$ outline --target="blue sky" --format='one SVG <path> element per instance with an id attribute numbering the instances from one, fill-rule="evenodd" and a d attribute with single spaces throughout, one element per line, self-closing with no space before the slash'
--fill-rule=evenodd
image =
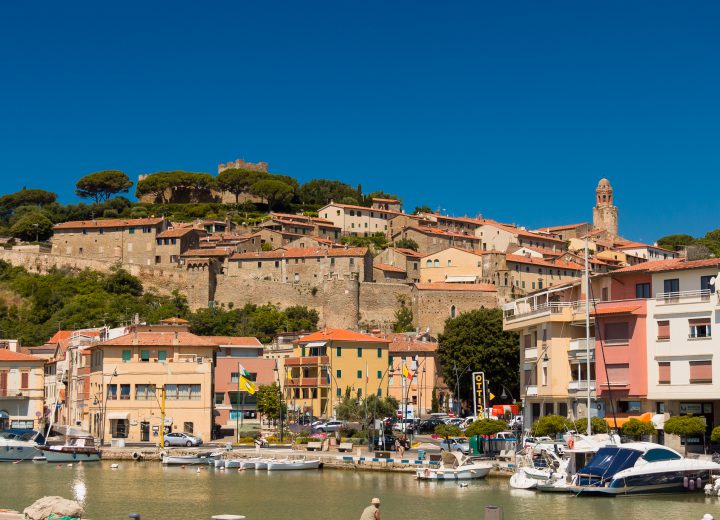
<path id="1" fill-rule="evenodd" d="M 65 202 L 74 201 L 73 183 L 85 173 L 110 168 L 122 169 L 134 179 L 138 174 L 173 169 L 215 172 L 218 163 L 239 158 L 268 161 L 272 171 L 300 179 L 333 178 L 402 195 L 408 209 L 423 203 L 455 215 L 478 215 L 535 227 L 590 220 L 595 186 L 603 175 L 611 179 L 620 211 L 620 231 L 626 237 L 649 242 L 664 234 L 683 232 L 698 235 L 718 226 L 720 182 L 720 66 L 720 3 L 663 1 L 351 2 L 322 2 L 2 2 L 0 10 L 0 167 L 5 193 L 26 186 L 56 190 Z"/>

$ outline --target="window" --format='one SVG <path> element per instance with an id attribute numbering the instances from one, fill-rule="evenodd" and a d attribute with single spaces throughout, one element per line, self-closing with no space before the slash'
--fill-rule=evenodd
<path id="1" fill-rule="evenodd" d="M 342 371 L 341 369 L 337 369 L 336 372 L 336 378 L 341 378 L 342 376 Z"/>
<path id="2" fill-rule="evenodd" d="M 111 385 L 107 385 L 107 390 L 106 392 L 108 401 L 109 400 L 117 400 L 117 385 L 115 384 L 109 384 Z"/>
<path id="3" fill-rule="evenodd" d="M 670 322 L 667 320 L 657 321 L 658 329 L 658 335 L 657 340 L 670 340 Z"/>
<path id="4" fill-rule="evenodd" d="M 130 389 L 131 385 L 129 384 L 121 384 L 120 387 L 120 399 L 123 400 L 129 400 L 130 398 Z"/>
<path id="5" fill-rule="evenodd" d="M 641 413 L 641 405 L 640 401 L 618 401 L 618 411 L 622 413 Z"/>
<path id="6" fill-rule="evenodd" d="M 538 289 L 542 289 L 543 287 L 543 281 L 541 278 L 538 282 Z"/>
<path id="7" fill-rule="evenodd" d="M 378 358 L 382 358 L 382 355 L 383 349 L 379 347 L 377 349 L 377 356 Z"/>
<path id="8" fill-rule="evenodd" d="M 700 281 L 700 286 L 701 290 L 707 290 L 711 292 L 709 293 L 714 293 L 715 291 L 715 285 L 711 285 L 711 281 L 713 277 L 713 276 L 709 275 L 707 276 L 701 276 Z"/>
<path id="9" fill-rule="evenodd" d="M 690 327 L 689 337 L 694 339 L 699 338 L 711 338 L 711 325 L 710 318 L 701 318 L 699 319 L 689 319 L 689 329 Z"/>
<path id="10" fill-rule="evenodd" d="M 437 258 L 435 261 L 434 259 L 433 266 L 436 267 L 440 267 L 440 262 Z"/>
<path id="11" fill-rule="evenodd" d="M 126 363 L 131 361 L 131 350 L 123 350 L 122 353 L 122 361 Z"/>
<path id="12" fill-rule="evenodd" d="M 141 357 L 141 362 L 149 362 L 150 358 L 150 355 L 149 350 L 141 350 L 141 354 L 140 359 Z"/>
<path id="13" fill-rule="evenodd" d="M 21 373 L 21 389 L 28 389 L 29 387 L 29 372 L 25 371 L 24 371 L 22 372 Z"/>
<path id="14" fill-rule="evenodd" d="M 359 347 L 357 349 L 357 357 L 362 357 L 362 349 L 363 348 Z"/>
<path id="15" fill-rule="evenodd" d="M 650 283 L 637 283 L 636 286 L 636 298 L 641 299 L 645 299 L 650 298 Z"/>
<path id="16" fill-rule="evenodd" d="M 338 387 L 336 390 L 336 396 L 338 397 L 342 397 L 342 389 Z"/>
<path id="17" fill-rule="evenodd" d="M 620 323 L 609 323 L 605 324 L 605 343 L 609 345 L 616 344 L 627 344 L 629 336 L 629 324 L 625 321 Z"/>
<path id="18" fill-rule="evenodd" d="M 658 362 L 658 384 L 671 384 L 671 377 L 670 362 Z"/>
<path id="19" fill-rule="evenodd" d="M 379 370 L 377 372 L 377 377 L 378 379 L 382 379 L 383 375 L 382 376 L 382 372 L 383 371 Z"/>
<path id="20" fill-rule="evenodd" d="M 554 403 L 545 403 L 544 410 L 544 414 L 547 415 L 553 415 L 554 413 Z"/>
<path id="21" fill-rule="evenodd" d="M 135 233 L 135 229 L 134 227 L 130 227 L 128 230 L 129 235 L 130 234 L 134 234 Z"/>
<path id="22" fill-rule="evenodd" d="M 559 415 L 563 417 L 567 417 L 568 413 L 568 407 L 567 403 L 559 403 L 558 410 L 558 415 Z"/>
<path id="23" fill-rule="evenodd" d="M 183 427 L 183 429 L 184 433 L 191 435 L 193 434 L 193 422 L 184 422 Z"/>
<path id="24" fill-rule="evenodd" d="M 13 420 L 11 424 L 12 429 L 13 428 L 20 429 L 33 429 L 34 427 L 34 421 L 32 420 Z"/>
<path id="25" fill-rule="evenodd" d="M 456 316 L 456 307 L 455 305 L 451 305 L 450 310 L 450 316 L 451 318 L 455 318 Z"/>
<path id="26" fill-rule="evenodd" d="M 547 366 L 543 366 L 542 369 L 542 384 L 543 386 L 547 385 L 548 375 L 548 370 Z"/>
<path id="27" fill-rule="evenodd" d="M 664 292 L 667 293 L 675 293 L 679 292 L 679 279 L 667 279 L 665 280 L 664 281 Z"/>
<path id="28" fill-rule="evenodd" d="M 340 347 L 336 347 L 336 357 L 341 357 L 342 353 L 342 351 Z"/>
<path id="29" fill-rule="evenodd" d="M 629 364 L 607 364 L 606 369 L 608 381 L 608 385 L 613 386 L 626 386 L 629 382 Z"/>
<path id="30" fill-rule="evenodd" d="M 167 351 L 165 350 L 159 350 L 158 352 L 158 356 L 157 358 L 159 362 L 165 362 L 167 358 Z"/>
<path id="31" fill-rule="evenodd" d="M 431 260 L 427 260 L 426 263 L 426 267 L 430 268 L 431 266 L 432 268 L 432 262 Z"/>
<path id="32" fill-rule="evenodd" d="M 377 391 L 377 396 L 380 397 L 382 396 L 382 391 L 379 387 Z"/>
<path id="33" fill-rule="evenodd" d="M 447 261 L 447 267 L 452 267 L 452 261 L 453 260 L 449 259 Z"/>
<path id="34" fill-rule="evenodd" d="M 712 383 L 712 360 L 704 360 L 700 361 L 689 361 L 690 369 L 690 384 L 707 384 Z"/>
<path id="35" fill-rule="evenodd" d="M 155 400 L 156 394 L 156 389 L 155 385 L 145 384 L 138 384 L 135 388 L 135 400 Z"/>

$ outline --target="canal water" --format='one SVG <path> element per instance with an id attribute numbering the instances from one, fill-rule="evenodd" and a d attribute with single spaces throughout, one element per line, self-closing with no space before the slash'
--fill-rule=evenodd
<path id="1" fill-rule="evenodd" d="M 143 520 L 168 519 L 207 519 L 216 514 L 243 514 L 250 520 L 289 519 L 295 520 L 358 519 L 362 510 L 374 496 L 381 497 L 382 520 L 444 518 L 456 520 L 482 520 L 485 505 L 498 505 L 504 508 L 505 520 L 535 519 L 612 520 L 661 520 L 665 519 L 700 520 L 708 511 L 720 520 L 720 499 L 706 497 L 702 494 L 615 498 L 576 497 L 562 494 L 541 494 L 530 491 L 510 490 L 507 479 L 493 478 L 470 482 L 466 488 L 454 483 L 418 482 L 409 474 L 331 470 L 290 472 L 244 471 L 231 470 L 223 472 L 205 467 L 198 474 L 195 468 L 163 467 L 157 463 L 120 462 L 120 469 L 112 470 L 109 462 L 68 467 L 40 463 L 0 464 L 0 507 L 21 510 L 43 495 L 57 495 L 78 500 L 85 504 L 88 517 L 94 520 L 123 519 L 131 512 L 140 513 Z"/>

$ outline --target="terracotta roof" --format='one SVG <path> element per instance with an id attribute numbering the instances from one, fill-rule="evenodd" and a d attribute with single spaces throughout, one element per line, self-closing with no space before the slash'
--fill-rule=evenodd
<path id="1" fill-rule="evenodd" d="M 228 256 L 232 254 L 232 250 L 228 248 L 202 248 L 198 249 L 194 249 L 188 250 L 181 254 L 182 257 L 209 257 L 213 256 L 220 257 Z"/>
<path id="2" fill-rule="evenodd" d="M 538 239 L 541 240 L 551 241 L 561 243 L 566 243 L 562 239 L 551 237 L 538 233 L 531 232 L 520 228 L 502 224 L 492 220 L 485 220 L 483 224 L 491 226 L 515 235 Z"/>
<path id="3" fill-rule="evenodd" d="M 485 219 L 480 218 L 462 217 L 455 217 L 441 214 L 437 213 L 420 213 L 420 217 L 421 216 L 426 218 L 433 217 L 439 220 L 444 220 L 461 222 L 465 223 L 474 224 L 479 226 L 485 224 Z"/>
<path id="4" fill-rule="evenodd" d="M 506 257 L 506 261 L 510 262 L 521 263 L 545 266 L 545 267 L 567 269 L 580 270 L 584 269 L 584 266 L 571 262 L 565 262 L 557 260 L 551 260 L 529 257 L 521 255 L 507 254 Z"/>
<path id="5" fill-rule="evenodd" d="M 190 321 L 177 317 L 170 317 L 172 318 L 168 318 L 159 320 L 160 324 L 175 325 L 182 325 L 190 323 L 188 322 Z"/>
<path id="6" fill-rule="evenodd" d="M 157 218 L 120 219 L 95 220 L 87 221 L 71 221 L 57 224 L 53 226 L 53 229 L 73 229 L 96 228 L 126 227 L 139 226 L 151 226 L 159 224 L 163 222 L 164 218 L 157 217 Z"/>
<path id="7" fill-rule="evenodd" d="M 391 203 L 401 203 L 401 201 L 397 199 L 376 198 L 374 196 L 372 199 L 372 201 L 386 202 Z"/>
<path id="8" fill-rule="evenodd" d="M 406 273 L 406 271 L 402 268 L 390 265 L 389 264 L 377 263 L 378 264 L 373 264 L 373 268 L 376 268 L 382 271 L 394 272 L 401 273 Z"/>
<path id="9" fill-rule="evenodd" d="M 478 284 L 458 283 L 436 282 L 430 283 L 418 283 L 414 286 L 419 290 L 433 290 L 456 291 L 466 291 L 489 292 L 496 292 L 497 290 L 495 286 L 491 284 Z"/>
<path id="10" fill-rule="evenodd" d="M 266 251 L 242 253 L 238 253 L 231 256 L 230 260 L 245 260 L 268 259 L 322 257 L 326 256 L 333 257 L 355 257 L 366 256 L 368 248 L 354 247 L 346 248 L 342 247 L 330 248 L 316 248 L 281 248 L 271 251 Z"/>
<path id="11" fill-rule="evenodd" d="M 589 225 L 589 223 L 578 223 L 576 224 L 571 224 L 556 226 L 544 226 L 539 229 L 545 230 L 552 231 L 554 231 L 572 229 L 574 229 L 582 226 Z"/>
<path id="12" fill-rule="evenodd" d="M 38 357 L 18 352 L 12 351 L 8 349 L 0 349 L 0 362 L 44 362 L 45 359 Z"/>
<path id="13" fill-rule="evenodd" d="M 621 268 L 613 271 L 612 274 L 619 274 L 635 272 L 645 272 L 653 270 L 662 270 L 662 268 L 668 267 L 676 264 L 682 261 L 681 259 L 668 259 L 664 260 L 660 260 L 656 261 L 644 262 L 630 266 Z"/>
<path id="14" fill-rule="evenodd" d="M 476 241 L 480 241 L 480 238 L 474 235 L 460 233 L 443 230 L 443 229 L 425 226 L 409 226 L 404 229 L 410 229 L 415 230 L 419 232 L 428 234 L 446 236 L 457 237 Z"/>
<path id="15" fill-rule="evenodd" d="M 540 253 L 545 256 L 561 256 L 569 252 L 566 251 L 559 251 L 540 247 L 534 246 L 521 246 L 520 250 L 521 249 L 528 249 Z"/>
<path id="16" fill-rule="evenodd" d="M 401 254 L 403 254 L 407 256 L 421 258 L 428 255 L 426 254 L 428 253 L 420 253 L 415 251 L 411 249 L 403 248 L 394 248 L 395 251 Z"/>
<path id="17" fill-rule="evenodd" d="M 217 343 L 210 338 L 200 336 L 184 331 L 154 331 L 150 332 L 133 332 L 95 345 L 89 348 L 95 348 L 99 346 L 130 346 L 134 345 L 141 346 L 217 346 Z"/>
<path id="18" fill-rule="evenodd" d="M 662 271 L 667 271 L 685 269 L 693 269 L 711 267 L 720 267 L 720 258 L 710 258 L 712 259 L 694 260 L 690 261 L 682 259 L 675 259 L 677 263 L 676 264 L 662 265 L 655 267 L 651 270 L 655 272 Z"/>
<path id="19" fill-rule="evenodd" d="M 592 311 L 591 312 L 592 315 L 602 315 L 619 314 L 623 314 L 630 313 L 640 308 L 640 306 L 627 306 L 622 306 L 602 307 Z"/>
<path id="20" fill-rule="evenodd" d="M 263 346 L 256 337 L 244 337 L 222 336 L 204 336 L 204 337 L 221 346 L 250 346 L 259 348 Z"/>
<path id="21" fill-rule="evenodd" d="M 292 342 L 294 343 L 301 344 L 320 341 L 337 341 L 360 342 L 391 343 L 389 339 L 356 332 L 344 329 L 326 328 L 310 334 Z"/>
<path id="22" fill-rule="evenodd" d="M 421 341 L 414 337 L 408 336 L 404 334 L 389 334 L 388 336 L 392 341 L 389 346 L 389 353 L 408 352 L 435 352 L 439 346 L 439 342 Z"/>
<path id="23" fill-rule="evenodd" d="M 372 211 L 374 212 L 390 214 L 399 215 L 405 215 L 405 213 L 400 212 L 391 210 L 387 210 L 356 205 L 343 204 L 332 202 L 319 210 L 320 211 L 329 206 L 333 206 L 350 209 L 355 209 L 368 212 Z"/>
<path id="24" fill-rule="evenodd" d="M 190 233 L 194 231 L 200 231 L 194 228 L 171 228 L 173 229 L 168 229 L 158 234 L 157 234 L 156 238 L 174 238 L 181 237 Z"/>
<path id="25" fill-rule="evenodd" d="M 638 242 L 628 242 L 621 245 L 615 246 L 615 249 L 627 249 L 648 248 L 655 249 L 663 251 L 666 251 L 670 253 L 677 254 L 677 252 L 662 247 L 651 245 L 646 244 Z"/>

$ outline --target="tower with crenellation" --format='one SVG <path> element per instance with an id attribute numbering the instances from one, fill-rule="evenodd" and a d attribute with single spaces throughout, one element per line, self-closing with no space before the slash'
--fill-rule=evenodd
<path id="1" fill-rule="evenodd" d="M 610 237 L 618 237 L 618 209 L 613 203 L 613 189 L 608 179 L 602 178 L 599 182 L 596 190 L 596 204 L 593 210 L 593 228 L 603 230 Z"/>

